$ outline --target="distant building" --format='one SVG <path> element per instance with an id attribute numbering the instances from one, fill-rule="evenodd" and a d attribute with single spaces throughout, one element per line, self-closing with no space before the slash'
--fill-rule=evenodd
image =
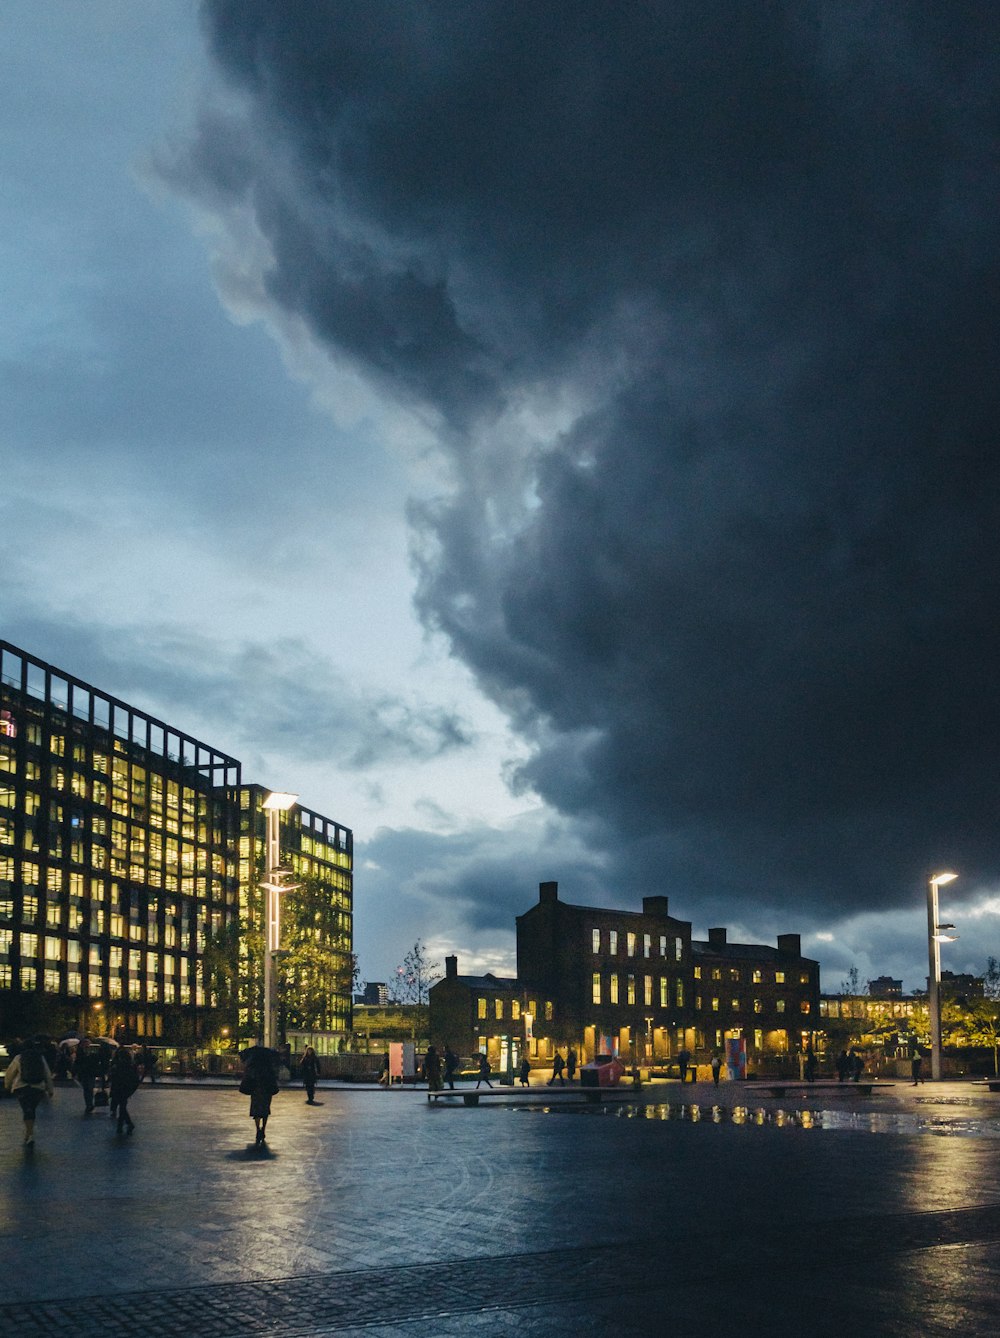
<path id="1" fill-rule="evenodd" d="M 779 935 L 777 947 L 728 943 L 725 929 L 712 929 L 706 942 L 691 941 L 691 923 L 669 915 L 667 896 L 645 897 L 641 911 L 576 906 L 560 901 L 556 882 L 540 883 L 538 903 L 516 919 L 518 977 L 459 975 L 456 957 L 446 958 L 446 977 L 430 990 L 430 1041 L 485 1053 L 497 1069 L 516 1064 L 521 1054 L 546 1062 L 557 1047 L 574 1046 L 583 1061 L 609 1051 L 640 1063 L 659 1064 L 674 1058 L 682 1048 L 706 1059 L 730 1037 L 743 1037 L 752 1059 L 806 1048 L 819 1020 L 819 965 L 801 955 L 799 935 Z"/>
<path id="2" fill-rule="evenodd" d="M 886 976 L 882 976 L 868 981 L 868 996 L 877 999 L 887 999 L 902 998 L 903 992 L 903 981 Z"/>
<path id="3" fill-rule="evenodd" d="M 362 993 L 360 1000 L 362 1004 L 384 1008 L 388 1003 L 388 987 L 386 982 L 367 982 Z"/>

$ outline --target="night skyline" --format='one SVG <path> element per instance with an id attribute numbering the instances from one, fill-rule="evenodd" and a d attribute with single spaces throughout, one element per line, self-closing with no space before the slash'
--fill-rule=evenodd
<path id="1" fill-rule="evenodd" d="M 356 943 L 364 976 L 386 980 L 416 936 L 483 969 L 511 969 L 514 919 L 548 878 L 572 904 L 625 905 L 662 891 L 677 915 L 755 943 L 798 931 L 830 991 L 848 974 L 901 976 L 910 991 L 926 978 L 925 876 L 955 867 L 946 970 L 980 972 L 1000 948 L 996 659 L 997 13 L 984 7 L 523 4 L 153 4 L 139 8 L 15 3 L 4 14 L 4 319 L 5 477 L 0 633 L 30 651 L 245 758 L 255 776 L 350 824 L 356 836 Z"/>

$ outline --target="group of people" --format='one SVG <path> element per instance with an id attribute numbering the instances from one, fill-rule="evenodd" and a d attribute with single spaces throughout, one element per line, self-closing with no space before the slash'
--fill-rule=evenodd
<path id="1" fill-rule="evenodd" d="M 565 1085 L 566 1080 L 571 1082 L 575 1079 L 578 1061 L 575 1049 L 570 1045 L 564 1061 L 561 1051 L 557 1049 L 553 1055 L 552 1075 L 547 1084 L 551 1086 L 558 1081 L 561 1085 Z"/>
<path id="2" fill-rule="evenodd" d="M 864 1059 L 853 1046 L 849 1051 L 843 1049 L 838 1056 L 835 1063 L 838 1081 L 843 1082 L 849 1081 L 858 1082 L 864 1071 Z"/>
<path id="3" fill-rule="evenodd" d="M 54 1097 L 54 1072 L 61 1080 L 76 1081 L 82 1090 L 85 1116 L 91 1115 L 97 1105 L 107 1104 L 111 1115 L 117 1122 L 117 1133 L 131 1135 L 136 1127 L 127 1104 L 145 1075 L 154 1081 L 155 1057 L 147 1046 L 135 1053 L 127 1046 L 112 1048 L 106 1043 L 96 1044 L 84 1037 L 77 1040 L 67 1061 L 66 1046 L 57 1047 L 40 1038 L 32 1038 L 16 1045 L 4 1075 L 4 1086 L 18 1101 L 22 1112 L 25 1147 L 34 1146 L 36 1114 L 41 1101 Z"/>

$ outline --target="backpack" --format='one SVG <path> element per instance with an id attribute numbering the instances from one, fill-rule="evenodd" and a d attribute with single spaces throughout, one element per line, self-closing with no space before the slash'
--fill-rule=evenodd
<path id="1" fill-rule="evenodd" d="M 45 1083 L 45 1066 L 43 1056 L 37 1048 L 30 1047 L 21 1052 L 20 1059 L 20 1073 L 22 1081 L 28 1085 L 37 1085 Z"/>

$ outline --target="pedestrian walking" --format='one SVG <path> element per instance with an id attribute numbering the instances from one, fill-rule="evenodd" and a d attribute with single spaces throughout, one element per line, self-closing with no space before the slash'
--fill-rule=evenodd
<path id="1" fill-rule="evenodd" d="M 428 1084 L 428 1091 L 438 1091 L 442 1089 L 441 1068 L 441 1060 L 435 1046 L 431 1044 L 426 1052 L 422 1067 L 422 1073 Z"/>
<path id="2" fill-rule="evenodd" d="M 383 1057 L 379 1079 L 379 1086 L 383 1085 L 388 1088 L 391 1084 L 390 1071 L 390 1056 L 387 1050 Z"/>
<path id="3" fill-rule="evenodd" d="M 848 1080 L 850 1069 L 850 1060 L 846 1050 L 842 1050 L 836 1060 L 836 1068 L 838 1080 L 842 1083 Z"/>
<path id="4" fill-rule="evenodd" d="M 815 1054 L 811 1045 L 808 1045 L 804 1066 L 804 1076 L 806 1081 L 810 1083 L 814 1082 L 816 1077 L 817 1062 Z"/>
<path id="5" fill-rule="evenodd" d="M 37 1107 L 46 1096 L 50 1099 L 55 1095 L 52 1073 L 40 1046 L 29 1039 L 14 1056 L 4 1074 L 5 1089 L 16 1097 L 21 1107 L 24 1129 L 23 1143 L 27 1149 L 34 1145 L 34 1130 Z"/>
<path id="6" fill-rule="evenodd" d="M 144 1045 L 138 1056 L 138 1062 L 140 1069 L 141 1079 L 148 1079 L 151 1085 L 155 1083 L 155 1075 L 157 1060 L 156 1054 L 148 1045 Z"/>
<path id="7" fill-rule="evenodd" d="M 686 1048 L 682 1048 L 678 1054 L 678 1063 L 680 1079 L 682 1084 L 686 1082 L 691 1057 L 690 1053 Z"/>
<path id="8" fill-rule="evenodd" d="M 126 1046 L 120 1046 L 113 1056 L 109 1070 L 110 1084 L 110 1099 L 112 1107 L 117 1114 L 117 1135 L 126 1132 L 129 1136 L 134 1132 L 135 1124 L 128 1110 L 128 1101 L 139 1085 L 140 1075 L 130 1049 Z"/>
<path id="9" fill-rule="evenodd" d="M 864 1061 L 861 1055 L 852 1047 L 848 1055 L 849 1063 L 850 1080 L 857 1083 L 864 1072 Z"/>
<path id="10" fill-rule="evenodd" d="M 561 1085 L 565 1085 L 565 1080 L 563 1076 L 564 1070 L 564 1060 L 560 1051 L 556 1050 L 553 1057 L 552 1076 L 548 1081 L 547 1085 L 552 1085 L 558 1080 Z"/>
<path id="11" fill-rule="evenodd" d="M 319 1060 L 312 1046 L 307 1046 L 299 1063 L 299 1074 L 306 1091 L 306 1104 L 315 1104 L 314 1097 L 316 1086 L 320 1072 Z"/>
<path id="12" fill-rule="evenodd" d="M 912 1085 L 917 1085 L 924 1082 L 922 1075 L 922 1068 L 923 1056 L 921 1051 L 918 1047 L 914 1049 L 911 1058 L 911 1071 Z"/>
<path id="13" fill-rule="evenodd" d="M 713 1083 L 717 1087 L 720 1081 L 721 1067 L 721 1060 L 718 1053 L 714 1053 L 711 1060 L 711 1067 Z"/>
<path id="14" fill-rule="evenodd" d="M 258 1146 L 266 1143 L 266 1127 L 271 1111 L 272 1097 L 279 1091 L 278 1076 L 279 1055 L 274 1050 L 263 1046 L 254 1046 L 243 1052 L 244 1073 L 239 1089 L 242 1094 L 250 1096 L 250 1117 L 254 1119 L 256 1132 L 255 1142 Z"/>
<path id="15" fill-rule="evenodd" d="M 493 1088 L 490 1080 L 491 1070 L 488 1058 L 485 1054 L 480 1054 L 478 1062 L 478 1076 L 476 1084 L 477 1090 L 481 1082 L 485 1082 L 487 1087 Z"/>
<path id="16" fill-rule="evenodd" d="M 566 1060 L 566 1077 L 569 1082 L 573 1082 L 577 1069 L 577 1055 L 574 1048 L 570 1046 L 567 1053 Z"/>
<path id="17" fill-rule="evenodd" d="M 96 1049 L 87 1038 L 83 1037 L 76 1048 L 73 1070 L 73 1076 L 82 1088 L 85 1104 L 85 1115 L 91 1114 L 94 1108 L 94 1092 L 96 1080 L 101 1070 L 101 1059 Z"/>
<path id="18" fill-rule="evenodd" d="M 530 1086 L 529 1078 L 531 1067 L 528 1057 L 524 1056 L 521 1060 L 519 1067 L 519 1079 L 522 1086 L 526 1087 Z"/>
<path id="19" fill-rule="evenodd" d="M 454 1078 L 459 1066 L 459 1057 L 450 1047 L 450 1045 L 446 1045 L 444 1056 L 444 1080 L 452 1091 L 455 1087 Z"/>

